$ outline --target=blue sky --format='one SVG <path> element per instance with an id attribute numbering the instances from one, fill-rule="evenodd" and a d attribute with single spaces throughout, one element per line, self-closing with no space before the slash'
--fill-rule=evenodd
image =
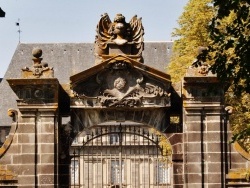
<path id="1" fill-rule="evenodd" d="M 20 39 L 21 43 L 69 43 L 94 42 L 95 34 L 95 29 L 102 13 L 108 13 L 112 21 L 117 13 L 121 13 L 125 16 L 128 23 L 135 14 L 141 17 L 145 32 L 144 39 L 146 41 L 168 41 L 172 40 L 171 35 L 173 28 L 178 27 L 177 20 L 181 13 L 188 0 L 38 0 L 0 0 L 0 6 L 6 13 L 5 18 L 0 18 L 0 62 L 1 66 L 0 73 L 0 77 L 3 77 L 19 42 L 18 26 L 17 28 L 16 23 L 20 18 L 20 22 L 21 35 Z"/>

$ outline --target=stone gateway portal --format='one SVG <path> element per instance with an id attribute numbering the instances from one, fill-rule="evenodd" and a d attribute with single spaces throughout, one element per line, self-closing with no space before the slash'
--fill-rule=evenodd
<path id="1" fill-rule="evenodd" d="M 163 187 L 170 186 L 172 182 L 171 175 L 172 177 L 171 152 L 171 146 L 166 137 L 155 130 L 155 129 L 143 126 L 140 124 L 129 123 L 115 124 L 110 123 L 105 125 L 97 126 L 85 130 L 76 137 L 71 147 L 71 186 L 74 187 L 130 187 Z"/>
<path id="2" fill-rule="evenodd" d="M 173 188 L 188 187 L 193 188 L 250 186 L 246 179 L 234 173 L 248 164 L 247 155 L 241 156 L 243 152 L 238 153 L 241 147 L 228 144 L 230 132 L 228 118 L 230 113 L 224 103 L 224 84 L 219 81 L 216 76 L 209 71 L 209 66 L 205 63 L 198 67 L 189 67 L 180 84 L 172 84 L 170 75 L 164 72 L 171 56 L 172 42 L 143 42 L 144 29 L 141 18 L 134 16 L 128 23 L 122 14 L 117 14 L 113 20 L 105 13 L 101 17 L 97 25 L 96 36 L 94 44 L 81 43 L 75 44 L 19 44 L 3 80 L 0 85 L 0 94 L 2 101 L 0 112 L 0 133 L 1 138 L 0 159 L 0 187 L 21 187 L 26 188 L 41 187 L 118 188 L 161 188 L 166 187 Z M 5 116 L 7 112 L 10 117 Z"/>

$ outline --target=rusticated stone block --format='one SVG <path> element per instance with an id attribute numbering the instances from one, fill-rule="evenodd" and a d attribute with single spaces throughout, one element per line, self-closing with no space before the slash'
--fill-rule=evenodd
<path id="1" fill-rule="evenodd" d="M 54 135 L 55 134 L 39 134 L 38 138 L 38 142 L 42 144 L 45 143 L 54 143 L 54 138 L 55 140 Z"/>
<path id="2" fill-rule="evenodd" d="M 201 188 L 202 186 L 202 184 L 200 183 L 188 183 L 187 182 L 186 187 L 191 188 Z"/>
<path id="3" fill-rule="evenodd" d="M 210 183 L 212 184 L 207 184 L 207 187 L 210 188 L 216 188 L 221 187 L 221 183 L 216 183 L 218 184 L 214 183 Z"/>
<path id="4" fill-rule="evenodd" d="M 54 145 L 55 144 L 44 144 L 46 143 L 40 145 L 40 153 L 44 153 L 42 154 L 49 153 L 54 153 L 54 148 L 55 150 Z"/>
<path id="5" fill-rule="evenodd" d="M 19 162 L 22 164 L 34 164 L 35 162 L 35 155 L 33 154 L 23 154 L 18 156 L 19 158 Z"/>
<path id="6" fill-rule="evenodd" d="M 54 182 L 54 174 L 51 175 L 39 175 L 38 180 L 39 184 L 42 184 L 40 185 L 45 184 L 49 184 L 47 185 L 55 183 Z"/>
<path id="7" fill-rule="evenodd" d="M 183 161 L 183 154 L 181 153 L 179 154 L 173 154 L 172 156 L 172 160 L 175 161 Z"/>
<path id="8" fill-rule="evenodd" d="M 40 159 L 40 163 L 54 163 L 54 159 L 55 155 L 53 154 L 41 154 L 40 157 L 39 161 Z"/>
<path id="9" fill-rule="evenodd" d="M 35 152 L 35 148 L 34 143 L 32 144 L 22 144 L 22 145 L 21 149 L 22 147 L 21 152 L 22 154 L 26 154 L 30 153 L 34 154 Z"/>
<path id="10" fill-rule="evenodd" d="M 35 112 L 31 113 L 33 112 L 29 111 L 29 114 L 23 114 L 25 113 L 20 114 L 23 115 L 21 117 L 21 121 L 19 121 L 23 123 L 21 124 L 25 124 L 25 123 L 29 124 L 33 124 L 35 121 Z"/>
<path id="11" fill-rule="evenodd" d="M 201 150 L 201 143 L 199 142 L 191 142 L 193 143 L 188 143 L 187 146 L 187 152 L 192 153 L 199 153 Z M 204 146 L 205 148 L 205 145 Z"/>
<path id="12" fill-rule="evenodd" d="M 221 153 L 207 153 L 205 158 L 207 162 L 216 162 L 221 161 Z"/>
<path id="13" fill-rule="evenodd" d="M 1 164 L 11 164 L 12 160 L 13 156 L 12 158 L 12 154 L 10 157 L 10 155 L 6 155 L 2 157 L 1 160 Z"/>
<path id="14" fill-rule="evenodd" d="M 188 123 L 186 122 L 185 126 L 186 132 L 200 132 L 201 130 L 201 123 L 199 122 L 192 122 Z"/>
<path id="15" fill-rule="evenodd" d="M 16 165 L 23 164 L 34 164 L 35 162 L 35 155 L 31 153 L 30 154 L 14 155 L 13 156 L 13 164 L 18 164 Z"/>
<path id="16" fill-rule="evenodd" d="M 195 114 L 189 113 L 191 112 L 189 110 L 186 114 L 185 121 L 187 124 L 191 124 L 197 122 L 195 123 L 199 123 L 201 121 L 201 117 L 200 114 L 196 114 L 198 112 L 195 112 Z"/>
<path id="17" fill-rule="evenodd" d="M 234 169 L 241 169 L 248 168 L 246 164 L 247 163 L 241 162 L 243 163 L 232 163 L 231 168 Z"/>
<path id="18" fill-rule="evenodd" d="M 198 173 L 196 174 L 201 173 L 201 163 L 188 163 L 187 165 L 186 163 L 186 168 L 188 173 L 193 173 L 191 174 L 196 173 Z"/>
<path id="19" fill-rule="evenodd" d="M 182 143 L 183 141 L 183 134 L 181 134 L 175 133 L 177 134 L 173 134 L 167 135 L 167 136 L 171 144 L 174 145 L 178 143 Z"/>
<path id="20" fill-rule="evenodd" d="M 32 124 L 22 123 L 20 124 L 19 125 L 18 132 L 23 133 L 35 133 L 35 125 L 31 123 Z"/>
<path id="21" fill-rule="evenodd" d="M 21 145 L 20 144 L 12 143 L 10 148 L 8 150 L 8 154 L 11 156 L 10 154 L 16 154 L 21 153 Z"/>
<path id="22" fill-rule="evenodd" d="M 220 142 L 221 140 L 220 133 L 218 132 L 215 132 L 211 133 L 206 133 L 206 141 L 211 142 Z"/>
<path id="23" fill-rule="evenodd" d="M 34 133 L 30 133 L 26 134 L 28 133 L 21 134 L 23 133 L 19 133 L 18 136 L 18 143 L 30 143 L 34 144 L 35 142 L 35 134 Z"/>
<path id="24" fill-rule="evenodd" d="M 187 138 L 187 142 L 200 142 L 201 140 L 201 133 L 199 132 L 190 132 L 192 133 L 188 133 L 186 134 Z"/>
<path id="25" fill-rule="evenodd" d="M 220 152 L 221 150 L 221 143 L 207 143 L 207 151 L 210 152 Z"/>
<path id="26" fill-rule="evenodd" d="M 42 124 L 41 126 L 40 124 L 41 133 L 54 133 L 54 124 Z"/>
<path id="27" fill-rule="evenodd" d="M 183 144 L 177 144 L 172 146 L 173 154 L 182 154 L 183 152 Z"/>
<path id="28" fill-rule="evenodd" d="M 46 174 L 46 175 L 50 174 L 54 174 L 54 168 L 55 168 L 53 164 L 44 164 L 42 165 L 38 165 L 38 167 L 39 171 L 38 169 L 39 174 Z"/>
<path id="29" fill-rule="evenodd" d="M 221 174 L 219 173 L 210 173 L 208 176 L 208 182 L 219 183 L 221 182 Z"/>
<path id="30" fill-rule="evenodd" d="M 175 175 L 179 174 L 180 175 L 181 174 L 182 176 L 183 170 L 183 164 L 181 163 L 173 163 L 173 170 L 174 174 L 177 174 Z"/>
<path id="31" fill-rule="evenodd" d="M 35 185 L 35 179 L 34 175 L 29 175 L 31 176 L 27 175 L 23 175 L 19 174 L 18 177 L 18 184 L 21 185 L 25 185 L 26 187 L 34 185 L 33 186 Z"/>
<path id="32" fill-rule="evenodd" d="M 175 174 L 174 176 L 173 174 L 173 178 L 174 184 L 178 184 L 176 183 L 180 184 L 184 183 L 184 179 L 183 175 L 179 175 Z"/>
<path id="33" fill-rule="evenodd" d="M 202 177 L 201 173 L 193 174 L 189 173 L 188 175 L 187 173 L 188 178 L 188 182 L 191 183 L 202 183 Z"/>
<path id="34" fill-rule="evenodd" d="M 221 130 L 220 123 L 221 122 L 209 122 L 208 120 L 207 125 L 207 131 L 208 131 L 215 132 L 213 131 L 219 132 Z"/>
<path id="35" fill-rule="evenodd" d="M 221 167 L 222 169 L 221 164 L 219 161 L 215 163 L 208 163 L 207 165 L 208 167 L 208 171 L 209 175 L 211 173 L 216 173 L 217 171 L 217 173 L 221 172 Z"/>
<path id="36" fill-rule="evenodd" d="M 55 115 L 53 111 L 51 112 L 42 112 L 41 116 L 40 114 L 41 120 L 41 121 L 43 124 L 54 125 L 54 121 L 55 119 L 54 115 Z"/>
<path id="37" fill-rule="evenodd" d="M 26 175 L 34 175 L 35 173 L 35 171 L 34 164 L 18 164 L 18 166 L 16 165 L 12 165 L 8 166 L 9 168 L 14 170 L 18 171 L 18 176 L 19 178 L 19 174 Z"/>
<path id="38" fill-rule="evenodd" d="M 201 154 L 199 153 L 189 153 L 187 156 L 187 163 L 188 163 L 192 162 L 190 163 L 194 162 L 192 163 L 196 162 L 200 162 L 201 160 Z"/>
<path id="39" fill-rule="evenodd" d="M 219 113 L 218 114 L 210 115 L 206 116 L 207 123 L 208 122 L 213 122 L 218 124 L 219 125 L 220 120 L 221 122 L 221 117 Z"/>

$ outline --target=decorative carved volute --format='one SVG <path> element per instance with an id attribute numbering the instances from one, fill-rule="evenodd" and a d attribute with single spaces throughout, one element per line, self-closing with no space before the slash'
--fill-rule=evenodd
<path id="1" fill-rule="evenodd" d="M 96 32 L 97 32 L 95 43 L 95 48 L 96 64 L 102 63 L 105 60 L 120 54 L 126 55 L 142 63 L 143 62 L 142 57 L 142 52 L 144 48 L 143 37 L 144 33 L 144 29 L 142 25 L 141 18 L 137 18 L 136 14 L 129 22 L 130 23 L 126 23 L 125 18 L 122 14 L 117 14 L 112 23 L 107 13 L 103 14 L 97 26 Z"/>
<path id="2" fill-rule="evenodd" d="M 48 67 L 48 64 L 46 63 L 42 63 L 42 59 L 44 58 L 41 58 L 42 54 L 42 50 L 38 48 L 34 48 L 32 52 L 33 58 L 32 57 L 33 62 L 33 66 L 29 68 L 30 67 L 24 67 L 22 70 L 22 78 L 52 78 L 54 77 L 54 73 L 53 68 Z"/>

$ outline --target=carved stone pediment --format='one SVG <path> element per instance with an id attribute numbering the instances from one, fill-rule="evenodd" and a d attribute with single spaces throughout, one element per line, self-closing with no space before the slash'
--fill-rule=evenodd
<path id="1" fill-rule="evenodd" d="M 170 106 L 170 98 L 169 89 L 170 85 L 169 76 L 149 67 L 135 61 L 124 56 L 117 56 L 106 61 L 102 66 L 98 65 L 75 76 L 71 77 L 72 95 L 72 106 L 93 107 L 166 107 Z M 85 76 L 89 73 L 89 77 Z"/>

